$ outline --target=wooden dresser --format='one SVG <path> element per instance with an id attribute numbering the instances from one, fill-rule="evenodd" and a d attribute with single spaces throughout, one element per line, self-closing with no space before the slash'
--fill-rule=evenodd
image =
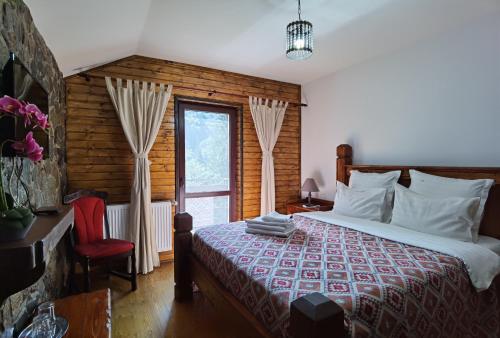
<path id="1" fill-rule="evenodd" d="M 332 210 L 334 202 L 326 200 L 320 199 L 314 199 L 314 198 L 310 200 L 312 204 L 317 205 L 314 207 L 303 207 L 307 203 L 307 199 L 294 201 L 287 203 L 287 214 L 300 213 L 300 212 L 323 211 L 327 211 Z"/>
<path id="2" fill-rule="evenodd" d="M 55 309 L 56 315 L 61 316 L 67 319 L 69 323 L 68 331 L 64 337 L 79 338 L 106 338 L 111 337 L 111 300 L 110 289 L 104 289 L 88 293 L 84 293 L 56 300 L 55 303 Z"/>

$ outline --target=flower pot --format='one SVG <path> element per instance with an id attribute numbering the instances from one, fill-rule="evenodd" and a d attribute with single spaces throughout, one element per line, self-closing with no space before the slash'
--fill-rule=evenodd
<path id="1" fill-rule="evenodd" d="M 4 213 L 4 215 L 0 216 L 0 242 L 9 242 L 24 239 L 31 228 L 36 218 L 28 209 L 22 208 L 14 208 L 16 209 L 11 209 Z"/>

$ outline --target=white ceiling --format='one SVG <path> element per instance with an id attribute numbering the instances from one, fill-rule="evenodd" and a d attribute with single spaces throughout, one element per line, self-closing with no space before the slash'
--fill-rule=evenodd
<path id="1" fill-rule="evenodd" d="M 500 0 L 302 0 L 302 16 L 314 24 L 315 48 L 313 56 L 306 61 L 290 61 L 284 54 L 284 33 L 286 24 L 297 17 L 296 0 L 64 0 L 25 0 L 31 10 L 35 23 L 53 52 L 64 75 L 70 75 L 83 69 L 135 54 L 188 63 L 284 81 L 303 84 L 346 67 L 401 48 L 475 20 L 500 10 Z"/>

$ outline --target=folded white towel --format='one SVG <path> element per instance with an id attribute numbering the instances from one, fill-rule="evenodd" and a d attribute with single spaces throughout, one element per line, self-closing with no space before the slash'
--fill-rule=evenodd
<path id="1" fill-rule="evenodd" d="M 294 224 L 292 223 L 288 224 L 285 226 L 284 227 L 272 226 L 265 225 L 252 223 L 247 223 L 247 227 L 252 229 L 270 231 L 285 232 L 289 230 L 294 228 Z"/>
<path id="2" fill-rule="evenodd" d="M 291 215 L 284 215 L 279 213 L 275 211 L 272 212 L 262 217 L 261 217 L 263 221 L 270 222 L 277 222 L 290 223 L 292 222 Z"/>
<path id="3" fill-rule="evenodd" d="M 269 231 L 256 229 L 248 228 L 248 226 L 245 230 L 246 233 L 253 234 L 257 234 L 274 236 L 281 237 L 287 237 L 295 230 L 293 227 L 290 229 L 286 231 Z"/>
<path id="4" fill-rule="evenodd" d="M 252 225 L 263 225 L 276 228 L 276 229 L 280 229 L 285 228 L 289 226 L 294 223 L 273 222 L 265 222 L 260 220 L 254 219 L 249 219 L 245 221 L 247 225 L 247 226 L 251 224 Z"/>
<path id="5" fill-rule="evenodd" d="M 247 219 L 246 222 L 248 224 L 257 224 L 270 226 L 283 227 L 287 227 L 292 222 L 274 222 L 264 221 L 261 216 L 253 219 Z"/>

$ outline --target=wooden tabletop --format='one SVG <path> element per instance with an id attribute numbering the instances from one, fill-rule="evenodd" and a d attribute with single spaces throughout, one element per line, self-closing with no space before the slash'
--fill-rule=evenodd
<path id="1" fill-rule="evenodd" d="M 296 201 L 292 201 L 287 203 L 287 214 L 291 214 L 303 212 L 318 211 L 327 211 L 332 210 L 334 202 L 326 200 L 314 198 L 311 201 L 314 207 L 309 207 L 303 206 L 307 203 L 307 199 Z"/>
<path id="2" fill-rule="evenodd" d="M 10 267 L 13 261 L 17 267 L 21 265 L 25 265 L 29 268 L 35 268 L 38 261 L 45 261 L 50 251 L 55 247 L 74 220 L 74 212 L 72 206 L 63 206 L 58 214 L 47 216 L 36 216 L 34 223 L 24 239 L 20 240 L 0 243 L 0 267 Z M 43 250 L 37 250 L 37 246 Z"/>
<path id="3" fill-rule="evenodd" d="M 61 316 L 67 319 L 69 323 L 69 328 L 67 334 L 63 337 L 76 338 L 106 338 L 111 337 L 111 298 L 109 289 L 103 289 L 89 293 L 84 293 L 60 299 L 55 301 L 55 309 L 56 315 Z"/>
<path id="4" fill-rule="evenodd" d="M 15 241 L 4 242 L 0 243 L 0 303 L 9 296 L 17 292 L 26 288 L 37 281 L 44 273 L 49 254 L 57 245 L 74 222 L 74 212 L 72 206 L 63 206 L 56 215 L 44 216 L 37 216 L 32 226 L 24 239 Z"/>

